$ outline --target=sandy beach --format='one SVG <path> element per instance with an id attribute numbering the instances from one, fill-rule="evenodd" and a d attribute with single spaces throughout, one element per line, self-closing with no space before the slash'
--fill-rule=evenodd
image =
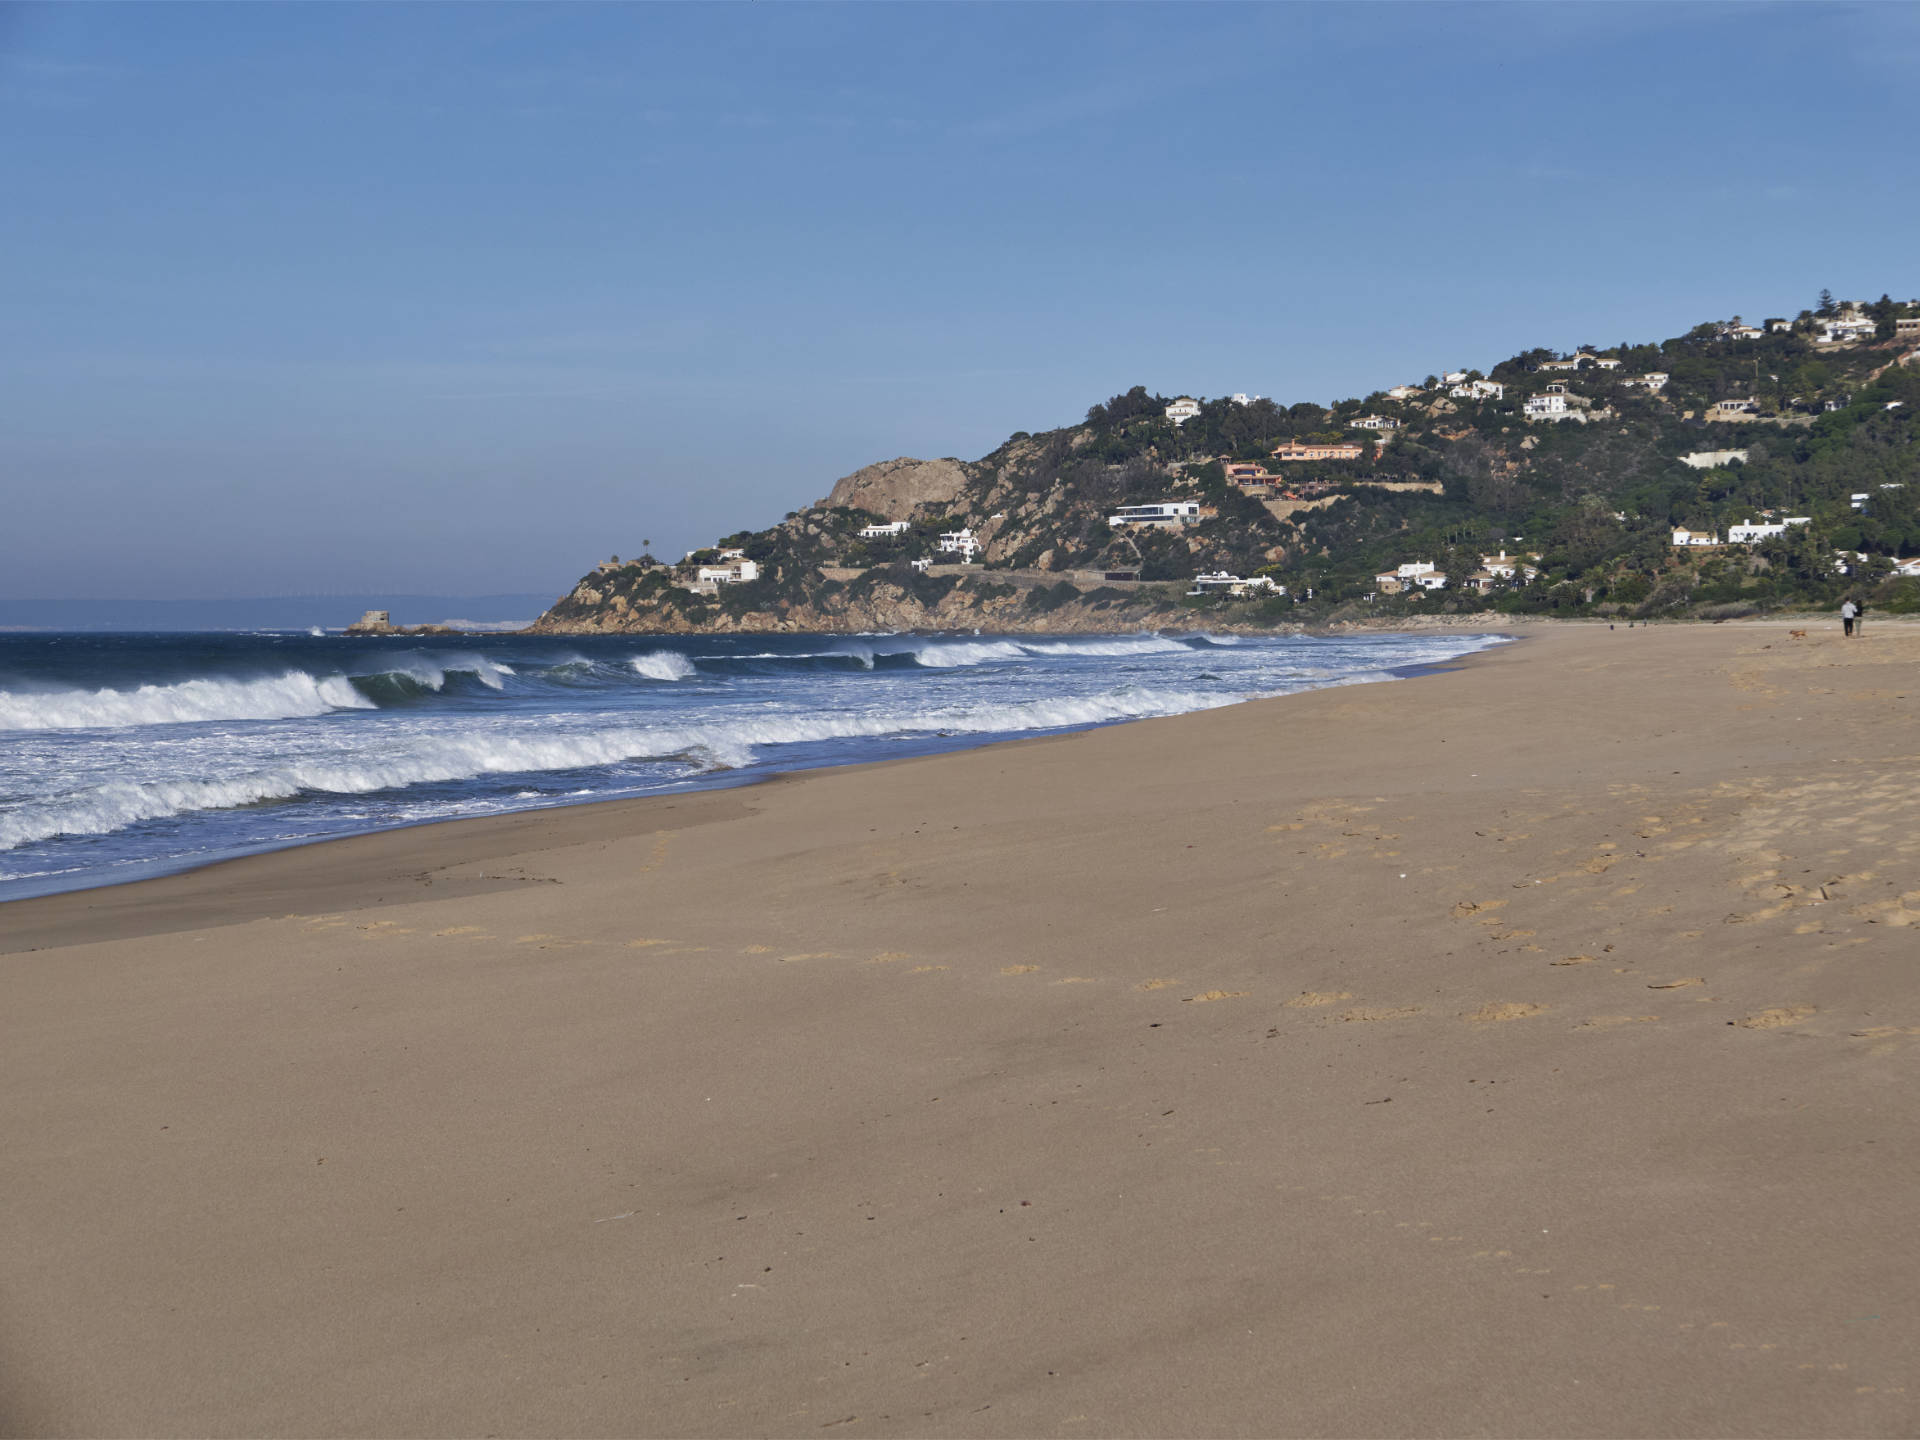
<path id="1" fill-rule="evenodd" d="M 0 1015 L 0 1386 L 8 1435 L 1911 1436 L 1920 1303 L 1913 1089 L 1920 1034 L 1920 627 L 1877 622 L 1856 642 L 1822 623 L 1544 629 L 1436 675 L 708 793 L 423 827 L 266 855 L 138 885 L 0 905 L 7 1003 Z"/>

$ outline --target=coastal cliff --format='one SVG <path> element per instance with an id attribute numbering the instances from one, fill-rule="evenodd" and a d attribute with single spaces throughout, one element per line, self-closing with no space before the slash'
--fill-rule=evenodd
<path id="1" fill-rule="evenodd" d="M 1920 609 L 1920 302 L 1848 306 L 1823 298 L 1823 312 L 1756 326 L 1711 321 L 1661 343 L 1524 352 L 1483 371 L 1458 371 L 1323 406 L 1239 395 L 1203 401 L 1133 389 L 1090 408 L 1083 422 L 1036 434 L 1021 431 L 980 460 L 892 458 L 842 477 L 823 499 L 765 530 L 737 532 L 673 565 L 649 557 L 601 564 L 537 620 L 539 634 L 922 630 L 1082 631 L 1193 626 L 1240 629 L 1521 615 L 1720 618 L 1837 603 L 1843 593 L 1892 612 Z"/>

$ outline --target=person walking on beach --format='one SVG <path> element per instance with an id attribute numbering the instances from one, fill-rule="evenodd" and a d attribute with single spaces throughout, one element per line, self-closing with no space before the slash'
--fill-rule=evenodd
<path id="1" fill-rule="evenodd" d="M 1840 613 L 1843 624 L 1844 635 L 1850 637 L 1854 634 L 1858 609 L 1853 600 L 1849 598 L 1844 600 L 1840 608 Z"/>

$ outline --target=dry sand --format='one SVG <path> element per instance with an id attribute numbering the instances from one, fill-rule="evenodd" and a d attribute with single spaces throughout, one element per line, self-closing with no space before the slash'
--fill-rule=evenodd
<path id="1" fill-rule="evenodd" d="M 702 795 L 417 829 L 266 856 L 152 883 L 0 907 L 7 999 L 0 1041 L 0 1382 L 10 1431 L 105 1435 L 1910 1435 L 1916 1432 L 1915 1063 L 1920 1037 L 1920 631 L 1881 622 L 1852 644 L 1827 625 L 1552 630 L 1441 675 Z"/>

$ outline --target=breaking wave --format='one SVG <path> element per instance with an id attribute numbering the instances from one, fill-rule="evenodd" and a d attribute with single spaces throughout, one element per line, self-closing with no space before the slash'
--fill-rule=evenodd
<path id="1" fill-rule="evenodd" d="M 44 730 L 121 727 L 228 720 L 268 720 L 318 716 L 337 710 L 374 708 L 376 702 L 362 694 L 346 676 L 318 678 L 296 669 L 278 676 L 252 679 L 200 678 L 168 684 L 149 684 L 132 689 L 0 691 L 0 730 Z"/>
<path id="2" fill-rule="evenodd" d="M 696 674 L 696 667 L 686 656 L 674 651 L 662 650 L 634 657 L 629 662 L 633 671 L 645 678 L 659 681 L 672 682 L 688 678 Z"/>
<path id="3" fill-rule="evenodd" d="M 863 737 L 992 734 L 1068 728 L 1211 708 L 1237 702 L 1239 695 L 1134 689 L 1098 695 L 928 710 L 785 714 L 718 722 L 704 726 L 622 726 L 567 735 L 478 733 L 387 737 L 376 747 L 330 760 L 303 760 L 221 778 L 107 783 L 0 815 L 0 851 L 64 835 L 99 835 L 175 815 L 290 800 L 305 794 L 358 795 L 482 777 L 573 771 L 637 761 L 680 760 L 693 769 L 738 768 L 754 763 L 759 747 Z"/>

